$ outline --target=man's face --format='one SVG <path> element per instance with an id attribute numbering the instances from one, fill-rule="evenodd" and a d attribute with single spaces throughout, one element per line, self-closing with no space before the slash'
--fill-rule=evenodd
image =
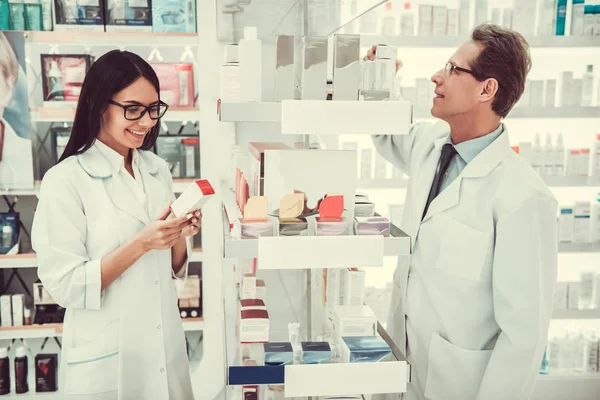
<path id="1" fill-rule="evenodd" d="M 479 97 L 481 94 L 484 83 L 478 81 L 469 73 L 456 70 L 448 72 L 443 68 L 433 75 L 431 79 L 436 85 L 431 112 L 433 116 L 449 122 L 453 117 L 467 114 L 477 109 L 480 104 Z M 461 46 L 448 61 L 456 67 L 467 69 L 471 69 L 471 63 L 478 55 L 481 50 L 479 46 L 473 41 L 469 41 Z"/>

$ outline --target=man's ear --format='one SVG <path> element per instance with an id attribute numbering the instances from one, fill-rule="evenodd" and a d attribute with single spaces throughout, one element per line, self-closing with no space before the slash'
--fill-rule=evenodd
<path id="1" fill-rule="evenodd" d="M 483 83 L 480 95 L 480 99 L 483 101 L 488 101 L 492 99 L 494 97 L 498 90 L 498 81 L 494 78 L 487 78 Z"/>

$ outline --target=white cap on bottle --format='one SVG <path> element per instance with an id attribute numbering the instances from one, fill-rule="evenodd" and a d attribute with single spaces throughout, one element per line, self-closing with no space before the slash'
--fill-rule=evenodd
<path id="1" fill-rule="evenodd" d="M 249 26 L 251 27 L 244 27 L 244 39 L 247 39 L 252 40 L 257 39 L 258 35 L 257 31 L 257 27 Z"/>
<path id="2" fill-rule="evenodd" d="M 29 308 L 25 308 L 24 311 L 24 317 L 26 318 L 30 318 L 31 316 L 31 310 Z"/>
<path id="3" fill-rule="evenodd" d="M 2 228 L 2 232 L 5 233 L 12 233 L 13 230 L 11 226 L 7 225 L 4 225 Z"/>
<path id="4" fill-rule="evenodd" d="M 27 353 L 26 348 L 21 346 L 16 349 L 16 357 L 20 358 L 25 357 Z"/>
<path id="5" fill-rule="evenodd" d="M 8 352 L 7 348 L 3 348 L 5 347 L 1 348 L 0 349 L 0 359 L 3 359 L 8 357 Z"/>

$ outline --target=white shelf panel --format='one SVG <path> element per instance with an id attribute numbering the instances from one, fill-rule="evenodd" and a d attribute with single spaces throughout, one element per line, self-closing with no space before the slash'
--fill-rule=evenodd
<path id="1" fill-rule="evenodd" d="M 600 253 L 600 243 L 558 243 L 558 249 L 559 253 Z"/>
<path id="2" fill-rule="evenodd" d="M 39 108 L 32 108 L 30 111 L 30 115 L 33 122 L 43 122 L 72 121 L 75 113 L 75 108 L 67 107 L 41 107 Z M 193 121 L 198 121 L 200 117 L 200 110 L 197 108 L 170 108 L 160 120 L 166 122 Z"/>
<path id="3" fill-rule="evenodd" d="M 323 266 L 319 266 L 324 255 L 319 252 L 312 251 L 310 244 L 315 239 L 321 242 L 326 248 L 328 242 L 334 243 L 328 239 L 338 240 L 341 237 L 270 237 L 269 240 L 274 248 L 280 246 L 288 250 L 287 252 L 279 252 L 280 264 L 284 269 L 286 265 L 294 265 L 299 254 L 303 254 L 306 264 L 303 268 L 324 268 Z M 225 239 L 225 258 L 255 258 L 259 257 L 259 239 Z M 383 237 L 383 256 L 398 256 L 410 254 L 410 249 L 411 239 L 401 231 L 401 236 L 395 237 Z M 368 245 L 372 243 L 373 237 L 369 236 L 347 236 L 354 241 L 353 245 L 356 251 L 367 251 Z M 335 252 L 335 257 L 347 261 L 350 257 L 346 255 L 351 253 L 347 247 L 346 253 Z M 361 239 L 364 239 L 364 246 L 362 243 Z M 307 257 L 313 260 L 311 261 L 306 259 Z"/>
<path id="4" fill-rule="evenodd" d="M 307 133 L 324 135 L 355 134 L 379 134 L 403 132 L 408 132 L 408 128 L 412 121 L 412 105 L 404 101 L 345 101 L 291 100 L 280 103 L 220 103 L 220 117 L 222 122 L 282 122 L 282 134 L 294 135 Z"/>
<path id="5" fill-rule="evenodd" d="M 37 258 L 35 254 L 18 254 L 16 255 L 0 255 L 0 269 L 23 268 L 37 268 Z"/>
<path id="6" fill-rule="evenodd" d="M 471 38 L 464 36 L 438 36 L 434 37 L 416 36 L 391 36 L 369 35 L 361 35 L 361 46 L 366 47 L 376 44 L 385 44 L 405 48 L 433 48 L 448 47 L 457 48 Z M 528 36 L 526 38 L 531 48 L 583 48 L 596 47 L 600 49 L 600 37 L 596 36 Z"/>
<path id="7" fill-rule="evenodd" d="M 590 310 L 572 310 L 566 309 L 568 310 L 554 310 L 552 318 L 555 319 L 596 319 L 600 320 L 600 309 Z"/>
<path id="8" fill-rule="evenodd" d="M 600 187 L 600 177 L 594 177 L 576 176 L 572 177 L 562 176 L 544 176 L 543 178 L 546 184 L 550 187 Z M 363 178 L 357 180 L 357 189 L 405 189 L 408 185 L 408 179 L 399 179 Z"/>
<path id="9" fill-rule="evenodd" d="M 538 375 L 533 394 L 532 400 L 562 400 L 566 399 L 573 400 L 597 400 L 600 393 L 600 373 L 593 374 L 551 375 Z"/>
<path id="10" fill-rule="evenodd" d="M 0 340 L 25 339 L 37 339 L 49 337 L 60 337 L 62 334 L 62 324 L 46 324 L 42 325 L 33 325 L 21 327 L 4 327 L 0 328 Z M 204 322 L 203 318 L 191 318 L 182 320 L 183 327 L 185 332 L 200 331 L 204 330 Z"/>
<path id="11" fill-rule="evenodd" d="M 48 32 L 30 31 L 25 33 L 27 34 L 28 44 L 42 44 L 53 45 L 57 44 L 91 46 L 107 46 L 114 48 L 117 43 L 122 46 L 147 46 L 151 47 L 164 46 L 176 47 L 195 46 L 199 45 L 199 37 L 197 33 L 164 33 L 142 32 L 76 32 L 58 31 Z"/>
<path id="12" fill-rule="evenodd" d="M 507 117 L 507 119 L 578 119 L 585 119 L 600 118 L 600 107 L 519 107 L 513 108 Z M 420 107 L 415 109 L 414 116 L 415 120 L 426 120 L 433 119 L 431 112 L 431 107 L 424 108 Z"/>
<path id="13" fill-rule="evenodd" d="M 406 393 L 409 373 L 408 364 L 404 361 L 391 361 L 376 363 L 322 364 L 310 365 L 285 365 L 285 397 L 330 396 L 363 394 L 367 395 L 379 393 Z"/>

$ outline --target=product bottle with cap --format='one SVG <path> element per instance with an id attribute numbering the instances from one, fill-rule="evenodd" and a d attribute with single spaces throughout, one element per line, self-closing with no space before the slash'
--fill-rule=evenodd
<path id="1" fill-rule="evenodd" d="M 32 324 L 31 313 L 31 309 L 27 308 L 25 308 L 24 311 L 24 325 L 30 325 Z"/>
<path id="2" fill-rule="evenodd" d="M 224 47 L 224 57 L 223 64 L 221 67 L 221 100 L 226 102 L 229 101 L 235 102 L 241 100 L 240 66 L 238 52 L 238 45 L 231 44 Z"/>
<path id="3" fill-rule="evenodd" d="M 6 348 L 0 348 L 0 395 L 5 395 L 10 394 L 11 386 L 10 372 L 10 368 L 8 356 L 8 352 Z"/>
<path id="4" fill-rule="evenodd" d="M 16 350 L 16 356 L 14 361 L 15 373 L 15 389 L 17 394 L 27 393 L 29 391 L 28 384 L 28 361 L 25 347 L 18 347 Z"/>
<path id="5" fill-rule="evenodd" d="M 242 101 L 249 102 L 260 102 L 262 99 L 262 58 L 261 41 L 258 37 L 258 32 L 256 27 L 244 27 L 244 38 L 239 41 L 238 49 L 241 74 L 241 93 Z"/>

